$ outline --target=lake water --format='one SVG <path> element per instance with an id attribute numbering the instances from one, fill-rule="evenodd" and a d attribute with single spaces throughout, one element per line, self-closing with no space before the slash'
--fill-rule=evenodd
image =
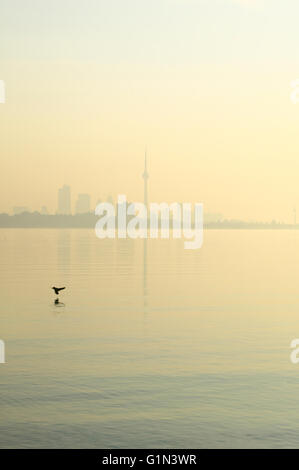
<path id="1" fill-rule="evenodd" d="M 299 232 L 278 230 L 206 230 L 201 250 L 183 250 L 183 240 L 98 240 L 93 230 L 1 229 L 0 234 L 1 263 L 0 280 L 1 299 L 0 336 L 6 347 L 6 364 L 0 364 L 0 447 L 47 448 L 174 448 L 298 447 L 299 430 L 299 366 L 290 362 L 290 341 L 299 336 Z M 53 285 L 68 287 L 59 297 L 64 304 L 54 305 Z"/>

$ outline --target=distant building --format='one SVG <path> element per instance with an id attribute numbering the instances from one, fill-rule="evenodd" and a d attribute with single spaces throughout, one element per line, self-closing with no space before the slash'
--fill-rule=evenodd
<path id="1" fill-rule="evenodd" d="M 58 190 L 58 206 L 57 213 L 60 214 L 67 215 L 71 214 L 71 200 L 70 187 L 66 185 L 63 186 L 63 187 Z"/>
<path id="2" fill-rule="evenodd" d="M 111 195 L 110 194 L 107 198 L 107 201 L 105 201 L 111 204 L 114 205 L 114 201 Z"/>
<path id="3" fill-rule="evenodd" d="M 25 212 L 29 212 L 29 209 L 27 207 L 23 206 L 15 206 L 14 208 L 13 206 L 13 211 L 14 215 L 16 215 L 21 214 Z"/>
<path id="4" fill-rule="evenodd" d="M 102 204 L 102 200 L 100 199 L 98 199 L 95 207 L 97 207 L 101 202 Z"/>
<path id="5" fill-rule="evenodd" d="M 76 214 L 90 213 L 90 195 L 88 194 L 79 194 L 78 197 L 75 210 Z"/>
<path id="6" fill-rule="evenodd" d="M 204 216 L 204 223 L 218 223 L 222 221 L 223 219 L 223 215 L 220 213 L 205 213 Z"/>
<path id="7" fill-rule="evenodd" d="M 48 211 L 46 206 L 42 206 L 41 208 L 41 212 L 39 212 L 43 215 L 48 215 Z"/>

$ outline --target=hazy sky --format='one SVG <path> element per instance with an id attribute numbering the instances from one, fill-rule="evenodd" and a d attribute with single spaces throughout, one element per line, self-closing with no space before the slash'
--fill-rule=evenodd
<path id="1" fill-rule="evenodd" d="M 91 193 L 92 202 L 122 193 L 132 200 L 143 200 L 142 178 L 144 146 L 149 147 L 150 201 L 180 201 L 203 202 L 208 212 L 222 212 L 225 216 L 248 219 L 292 221 L 292 208 L 296 203 L 299 211 L 299 104 L 292 104 L 290 82 L 299 77 L 299 0 L 17 0 L 0 0 L 0 78 L 6 81 L 6 104 L 0 104 L 0 158 L 1 164 L 0 211 L 11 211 L 13 206 L 20 205 L 38 210 L 45 204 L 51 212 L 57 208 L 57 188 L 66 183 L 72 187 L 73 204 L 79 192 Z"/>

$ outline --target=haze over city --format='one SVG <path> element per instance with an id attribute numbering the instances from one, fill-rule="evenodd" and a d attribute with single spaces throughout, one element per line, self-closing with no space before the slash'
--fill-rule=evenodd
<path id="1" fill-rule="evenodd" d="M 40 201 L 53 213 L 57 206 L 57 188 L 69 183 L 75 193 L 89 193 L 95 202 L 100 195 L 126 193 L 131 200 L 139 200 L 142 194 L 142 157 L 145 145 L 149 148 L 151 180 L 151 199 L 157 201 L 202 201 L 208 211 L 225 213 L 228 217 L 258 220 L 292 220 L 292 209 L 299 201 L 298 125 L 299 107 L 290 102 L 290 81 L 299 76 L 298 46 L 294 39 L 298 27 L 299 3 L 294 0 L 281 1 L 179 0 L 112 0 L 108 2 L 89 1 L 85 10 L 79 0 L 42 2 L 31 0 L 24 2 L 1 0 L 0 32 L 2 39 L 0 77 L 6 84 L 6 103 L 0 106 L 1 139 L 0 144 L 2 183 L 0 189 L 0 212 L 11 211 L 13 206 L 27 206 L 40 211 Z"/>

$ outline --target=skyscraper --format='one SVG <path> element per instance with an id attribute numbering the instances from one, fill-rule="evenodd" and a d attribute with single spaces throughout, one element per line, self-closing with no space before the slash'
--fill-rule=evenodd
<path id="1" fill-rule="evenodd" d="M 90 212 L 90 195 L 88 194 L 79 194 L 77 199 L 75 212 L 78 214 L 81 214 Z"/>
<path id="2" fill-rule="evenodd" d="M 29 212 L 29 209 L 27 207 L 23 206 L 15 206 L 13 209 L 13 211 L 14 215 L 18 215 L 23 213 L 25 212 Z"/>
<path id="3" fill-rule="evenodd" d="M 145 151 L 145 157 L 144 168 L 144 172 L 142 176 L 143 176 L 144 182 L 144 204 L 147 208 L 148 204 L 148 181 L 149 175 L 147 171 L 147 151 Z"/>
<path id="4" fill-rule="evenodd" d="M 70 187 L 66 185 L 65 185 L 61 188 L 59 188 L 58 193 L 58 206 L 57 213 L 60 214 L 67 215 L 71 214 L 71 202 Z"/>

